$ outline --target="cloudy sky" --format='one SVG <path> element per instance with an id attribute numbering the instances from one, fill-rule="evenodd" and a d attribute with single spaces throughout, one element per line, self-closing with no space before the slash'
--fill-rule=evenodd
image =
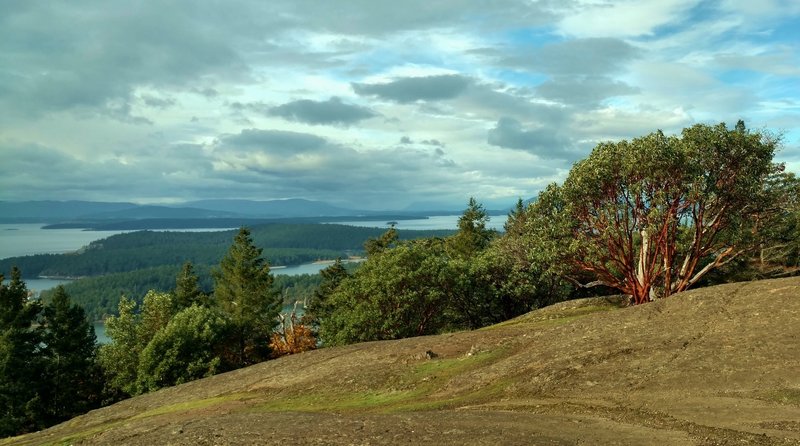
<path id="1" fill-rule="evenodd" d="M 777 158 L 800 173 L 800 3 L 796 0 L 542 0 L 169 1 L 4 1 L 0 3 L 0 200 L 71 199 L 165 203 L 208 198 L 272 199 L 298 197 L 363 209 L 395 209 L 446 204 L 462 207 L 472 195 L 490 207 L 511 206 L 517 197 L 530 198 L 550 182 L 563 180 L 573 162 L 586 156 L 599 141 L 636 137 L 660 129 L 672 134 L 691 124 L 745 121 L 750 127 L 784 134 L 784 148 Z"/>

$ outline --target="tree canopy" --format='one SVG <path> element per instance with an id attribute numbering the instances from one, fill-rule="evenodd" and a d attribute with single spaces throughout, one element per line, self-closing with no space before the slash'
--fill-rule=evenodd
<path id="1" fill-rule="evenodd" d="M 277 322 L 277 316 L 280 311 L 282 302 L 279 296 L 272 287 L 273 279 L 268 262 L 261 257 L 261 249 L 255 246 L 247 228 L 241 228 L 235 238 L 228 252 L 220 263 L 220 267 L 213 272 L 214 280 L 214 298 L 223 311 L 230 316 L 233 327 L 232 332 L 233 340 L 228 360 L 240 367 L 269 359 L 269 344 L 272 331 Z"/>
<path id="2" fill-rule="evenodd" d="M 763 133 L 747 131 L 741 121 L 732 131 L 723 124 L 714 126 L 698 125 L 685 129 L 680 136 L 667 137 L 660 131 L 640 138 L 599 144 L 586 159 L 575 164 L 561 188 L 555 187 L 547 193 L 561 196 L 566 206 L 554 225 L 571 236 L 569 248 L 560 253 L 565 261 L 596 278 L 590 285 L 603 284 L 631 295 L 636 304 L 685 290 L 696 283 L 710 271 L 731 261 L 752 247 L 756 218 L 768 208 L 767 179 L 779 169 L 771 162 L 778 141 Z"/>

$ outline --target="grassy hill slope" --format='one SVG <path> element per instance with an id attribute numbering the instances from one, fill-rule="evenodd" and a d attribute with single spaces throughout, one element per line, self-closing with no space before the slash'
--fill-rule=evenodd
<path id="1" fill-rule="evenodd" d="M 124 401 L 35 434 L 7 440 L 4 444 L 417 444 L 629 444 L 633 445 L 800 444 L 800 278 L 725 285 L 692 291 L 639 307 L 620 308 L 619 299 L 605 298 L 565 302 L 483 330 L 325 349 L 288 357 Z"/>

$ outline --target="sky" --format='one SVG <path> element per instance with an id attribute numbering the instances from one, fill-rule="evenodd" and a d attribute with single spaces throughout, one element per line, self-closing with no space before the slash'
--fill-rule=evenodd
<path id="1" fill-rule="evenodd" d="M 671 135 L 697 123 L 734 125 L 741 118 L 749 128 L 783 135 L 783 148 L 776 156 L 790 171 L 800 172 L 800 3 L 796 0 L 542 0 L 498 0 L 196 1 L 52 1 L 4 0 L 0 10 L 0 200 L 90 200 L 166 204 L 199 199 L 229 198 L 263 200 L 304 197 L 354 209 L 386 210 L 463 207 L 472 195 L 489 208 L 510 207 L 520 198 L 532 198 L 549 183 L 563 181 L 573 163 L 587 156 L 598 142 L 634 138 L 660 129 Z"/>

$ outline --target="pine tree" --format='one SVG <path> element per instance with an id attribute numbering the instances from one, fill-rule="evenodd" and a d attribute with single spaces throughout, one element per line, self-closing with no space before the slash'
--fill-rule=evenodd
<path id="1" fill-rule="evenodd" d="M 0 273 L 0 437 L 23 433 L 43 427 L 42 412 L 42 399 L 41 395 L 43 378 L 40 374 L 42 367 L 40 347 L 41 343 L 41 330 L 33 328 L 41 309 L 40 303 L 28 301 L 29 294 L 25 284 L 21 279 L 21 272 L 14 266 L 9 284 L 2 284 L 3 277 Z"/>
<path id="2" fill-rule="evenodd" d="M 458 221 L 458 231 L 450 240 L 450 247 L 455 257 L 469 258 L 488 247 L 489 243 L 496 234 L 495 231 L 486 227 L 489 217 L 485 209 L 472 196 L 469 200 L 467 207 Z"/>
<path id="3" fill-rule="evenodd" d="M 47 390 L 45 401 L 47 424 L 51 424 L 68 419 L 85 412 L 99 405 L 102 384 L 96 359 L 97 348 L 94 330 L 81 307 L 72 303 L 63 286 L 58 286 L 53 294 L 51 302 L 45 306 L 43 322 L 44 334 L 44 350 Z"/>
<path id="4" fill-rule="evenodd" d="M 387 231 L 377 238 L 369 238 L 363 245 L 368 257 L 379 254 L 396 246 L 399 239 L 399 235 L 397 230 L 393 224 Z"/>
<path id="5" fill-rule="evenodd" d="M 329 302 L 329 298 L 343 280 L 350 276 L 339 257 L 335 263 L 321 270 L 320 273 L 322 280 L 318 288 L 314 292 L 311 300 L 305 309 L 305 313 L 302 320 L 303 324 L 310 326 L 315 336 L 318 334 L 320 319 L 326 318 L 333 310 Z"/>
<path id="6" fill-rule="evenodd" d="M 506 233 L 510 232 L 521 233 L 525 222 L 526 210 L 524 202 L 521 197 L 518 200 L 514 208 L 509 212 L 507 220 L 504 225 L 504 229 Z"/>
<path id="7" fill-rule="evenodd" d="M 232 323 L 232 337 L 227 359 L 234 368 L 256 363 L 269 358 L 269 345 L 271 333 L 277 322 L 277 317 L 281 308 L 281 302 L 279 294 L 273 290 L 273 279 L 268 262 L 261 257 L 262 250 L 254 245 L 248 229 L 243 227 L 238 232 L 228 252 L 221 262 L 219 269 L 212 273 L 215 281 L 214 290 L 214 297 L 224 312 L 228 314 Z"/>
<path id="8" fill-rule="evenodd" d="M 176 287 L 174 293 L 174 300 L 176 312 L 189 307 L 193 304 L 207 307 L 210 303 L 207 295 L 200 289 L 198 277 L 194 270 L 192 263 L 187 261 L 183 265 L 182 269 L 176 278 Z"/>

